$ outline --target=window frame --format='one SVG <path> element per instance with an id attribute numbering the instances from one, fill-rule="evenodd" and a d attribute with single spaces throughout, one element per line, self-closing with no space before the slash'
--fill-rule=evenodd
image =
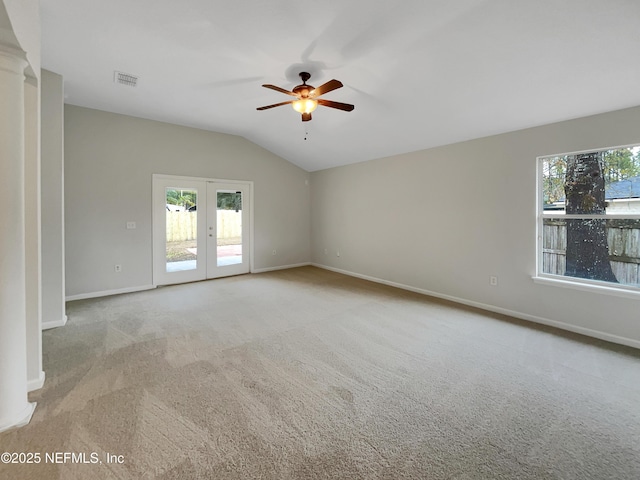
<path id="1" fill-rule="evenodd" d="M 541 155 L 536 158 L 536 271 L 532 278 L 535 283 L 557 287 L 567 288 L 628 298 L 640 299 L 640 286 L 636 286 L 581 278 L 548 273 L 543 272 L 543 259 L 544 237 L 543 232 L 545 219 L 623 219 L 640 220 L 640 214 L 605 213 L 604 215 L 568 214 L 544 210 L 544 172 L 543 168 L 544 160 L 553 157 L 557 157 L 630 148 L 640 148 L 640 142 L 625 145 L 609 147 L 588 149 L 563 153 Z"/>

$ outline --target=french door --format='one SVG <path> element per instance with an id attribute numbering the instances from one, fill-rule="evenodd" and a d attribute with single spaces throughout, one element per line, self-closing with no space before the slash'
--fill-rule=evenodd
<path id="1" fill-rule="evenodd" d="M 250 184 L 214 181 L 210 180 L 153 175 L 153 285 L 174 284 L 248 273 L 250 269 Z"/>
<path id="2" fill-rule="evenodd" d="M 249 238 L 248 231 L 249 222 L 248 209 L 249 201 L 247 185 L 210 182 L 207 189 L 207 236 L 207 278 L 214 278 L 250 272 L 248 249 Z"/>

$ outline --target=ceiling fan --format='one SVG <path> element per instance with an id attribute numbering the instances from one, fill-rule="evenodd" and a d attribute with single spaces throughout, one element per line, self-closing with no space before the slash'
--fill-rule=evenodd
<path id="1" fill-rule="evenodd" d="M 344 86 L 340 81 L 334 79 L 329 81 L 317 88 L 305 83 L 312 76 L 307 72 L 300 72 L 300 76 L 303 82 L 301 85 L 295 86 L 291 92 L 275 85 L 265 84 L 261 86 L 292 96 L 297 97 L 297 100 L 293 100 L 270 105 L 257 108 L 257 110 L 264 110 L 292 103 L 293 109 L 302 114 L 302 121 L 310 121 L 312 118 L 311 113 L 316 109 L 318 105 L 334 108 L 348 112 L 354 109 L 354 105 L 317 98 L 324 94 Z"/>

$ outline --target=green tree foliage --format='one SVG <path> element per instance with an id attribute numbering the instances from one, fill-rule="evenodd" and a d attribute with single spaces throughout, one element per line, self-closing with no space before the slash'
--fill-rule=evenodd
<path id="1" fill-rule="evenodd" d="M 197 193 L 193 191 L 170 189 L 166 189 L 166 203 L 174 205 L 178 205 L 183 206 L 186 210 L 192 206 L 196 204 L 197 197 Z"/>
<path id="2" fill-rule="evenodd" d="M 234 192 L 218 192 L 217 199 L 217 208 L 219 209 L 240 211 L 242 208 L 242 194 Z"/>
<path id="3" fill-rule="evenodd" d="M 183 206 L 187 210 L 192 206 L 196 205 L 197 195 L 195 191 L 168 189 L 166 191 L 166 204 Z M 217 208 L 219 209 L 240 211 L 242 208 L 242 194 L 235 192 L 219 192 L 217 196 Z"/>
<path id="4" fill-rule="evenodd" d="M 640 149 L 623 148 L 614 150 L 604 151 L 602 157 L 602 170 L 606 185 L 640 175 Z"/>
<path id="5" fill-rule="evenodd" d="M 553 157 L 545 158 L 543 162 L 543 178 L 544 184 L 543 186 L 544 204 L 552 204 L 559 201 L 565 197 L 564 188 L 567 163 L 567 156 L 557 156 Z"/>

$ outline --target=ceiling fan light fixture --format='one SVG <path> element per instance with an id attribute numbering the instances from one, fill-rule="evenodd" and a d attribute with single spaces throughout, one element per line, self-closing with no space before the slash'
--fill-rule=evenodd
<path id="1" fill-rule="evenodd" d="M 292 105 L 294 110 L 300 113 L 311 113 L 317 108 L 318 102 L 315 100 L 310 99 L 300 99 L 293 102 Z"/>

